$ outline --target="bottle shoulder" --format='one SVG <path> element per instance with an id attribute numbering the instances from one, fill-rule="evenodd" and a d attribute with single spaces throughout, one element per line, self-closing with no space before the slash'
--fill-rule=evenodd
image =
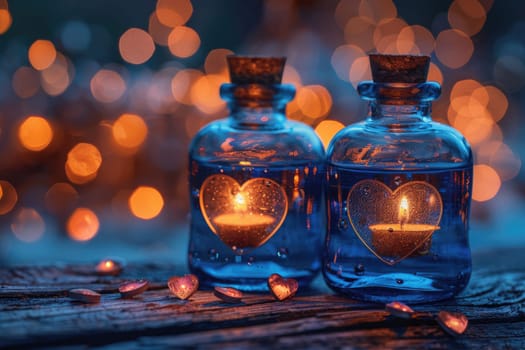
<path id="1" fill-rule="evenodd" d="M 371 127 L 369 122 L 361 122 L 349 126 L 335 135 L 327 150 L 327 161 L 335 165 L 352 167 L 377 166 L 394 169 L 407 168 L 442 168 L 471 166 L 473 161 L 471 149 L 466 140 L 457 130 L 447 125 L 431 121 L 417 125 L 406 130 L 389 130 L 385 128 L 377 128 Z"/>
<path id="2" fill-rule="evenodd" d="M 268 130 L 250 129 L 242 129 L 233 127 L 227 118 L 209 123 L 196 134 L 190 145 L 189 153 L 191 158 L 208 162 L 229 162 L 248 161 L 253 164 L 259 162 L 263 163 L 272 162 L 304 162 L 313 161 L 318 162 L 323 161 L 325 155 L 323 145 L 314 130 L 306 124 L 290 120 L 284 122 L 281 128 Z"/>

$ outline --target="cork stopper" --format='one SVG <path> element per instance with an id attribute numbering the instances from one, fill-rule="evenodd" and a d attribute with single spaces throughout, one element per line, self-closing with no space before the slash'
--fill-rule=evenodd
<path id="1" fill-rule="evenodd" d="M 371 69 L 372 73 L 373 81 L 379 83 L 423 83 L 427 80 L 427 76 L 430 62 L 430 56 L 393 55 L 371 54 L 369 56 Z"/>
<path id="2" fill-rule="evenodd" d="M 235 84 L 280 84 L 282 79 L 283 72 L 286 59 L 285 57 L 257 57 L 237 56 L 233 55 L 227 57 L 231 82 Z"/>

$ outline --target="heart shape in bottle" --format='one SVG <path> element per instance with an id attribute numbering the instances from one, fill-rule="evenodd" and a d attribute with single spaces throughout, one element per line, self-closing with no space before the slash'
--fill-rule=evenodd
<path id="1" fill-rule="evenodd" d="M 441 196 L 435 187 L 425 181 L 410 181 L 400 186 L 394 191 L 380 181 L 368 179 L 360 181 L 353 186 L 347 197 L 348 216 L 354 232 L 364 245 L 380 260 L 389 265 L 394 265 L 410 256 L 427 254 L 433 233 L 439 229 L 443 208 Z"/>
<path id="2" fill-rule="evenodd" d="M 254 248 L 263 245 L 275 234 L 285 220 L 288 207 L 287 195 L 281 185 L 271 179 L 263 178 L 253 178 L 248 180 L 241 185 L 232 177 L 221 174 L 209 176 L 202 184 L 199 195 L 201 212 L 210 229 L 227 245 L 233 249 Z"/>

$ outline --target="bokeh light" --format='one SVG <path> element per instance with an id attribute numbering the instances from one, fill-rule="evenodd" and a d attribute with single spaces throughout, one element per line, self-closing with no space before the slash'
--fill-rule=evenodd
<path id="1" fill-rule="evenodd" d="M 481 202 L 487 201 L 493 198 L 498 192 L 500 188 L 501 184 L 501 180 L 497 172 L 493 168 L 488 165 L 483 164 L 479 164 L 474 166 L 474 172 L 473 177 L 474 179 L 472 193 L 472 198 L 474 201 Z"/>
<path id="2" fill-rule="evenodd" d="M 235 53 L 227 49 L 219 49 L 215 49 L 210 51 L 206 57 L 204 65 L 204 69 L 207 75 L 211 74 L 218 75 L 225 77 L 225 82 L 229 77 L 226 57 Z"/>
<path id="3" fill-rule="evenodd" d="M 22 66 L 15 71 L 12 78 L 12 85 L 13 89 L 17 96 L 21 98 L 29 98 L 35 95 L 39 91 L 40 85 L 40 78 L 38 72 L 33 69 L 32 67 Z"/>
<path id="4" fill-rule="evenodd" d="M 486 20 L 486 11 L 482 4 L 477 0 L 454 0 L 450 6 L 448 13 L 448 20 L 452 29 L 457 29 L 470 36 L 477 34 L 482 28 Z"/>
<path id="5" fill-rule="evenodd" d="M 97 147 L 88 143 L 78 143 L 68 152 L 67 159 L 65 166 L 66 174 L 70 181 L 77 184 L 83 184 L 93 180 L 96 176 L 102 162 L 102 157 Z"/>
<path id="6" fill-rule="evenodd" d="M 30 47 L 28 51 L 28 56 L 30 64 L 37 70 L 43 70 L 49 67 L 55 60 L 57 53 L 54 45 L 51 41 L 47 40 L 36 40 Z"/>
<path id="7" fill-rule="evenodd" d="M 70 85 L 72 78 L 69 71 L 70 69 L 70 64 L 67 58 L 61 54 L 57 54 L 55 61 L 47 68 L 41 72 L 41 84 L 43 89 L 48 95 L 55 96 L 62 94 L 68 87 Z"/>
<path id="8" fill-rule="evenodd" d="M 168 38 L 173 28 L 166 26 L 160 22 L 157 16 L 157 12 L 155 10 L 150 16 L 148 24 L 148 31 L 156 44 L 163 46 L 168 46 Z"/>
<path id="9" fill-rule="evenodd" d="M 67 222 L 67 232 L 70 238 L 76 241 L 88 241 L 95 237 L 98 232 L 100 223 L 98 218 L 96 214 L 91 210 L 87 208 L 78 208 L 73 211 Z"/>
<path id="10" fill-rule="evenodd" d="M 156 7 L 156 14 L 160 23 L 171 28 L 185 24 L 191 16 L 193 12 L 193 7 L 190 0 L 158 0 Z"/>
<path id="11" fill-rule="evenodd" d="M 436 55 L 440 62 L 450 68 L 456 69 L 465 65 L 471 58 L 474 50 L 474 46 L 472 41 L 466 34 L 461 31 L 453 29 L 445 30 L 439 33 L 436 39 L 435 48 Z"/>
<path id="12" fill-rule="evenodd" d="M 217 112 L 226 107 L 226 103 L 221 98 L 219 93 L 221 84 L 225 82 L 223 76 L 211 74 L 202 76 L 195 81 L 191 88 L 190 95 L 191 102 L 201 111 L 208 114 L 212 114 Z"/>
<path id="13" fill-rule="evenodd" d="M 53 138 L 53 130 L 49 122 L 45 118 L 38 116 L 28 116 L 21 124 L 18 131 L 18 137 L 21 144 L 27 149 L 33 151 L 40 151 L 46 148 L 51 142 Z"/>
<path id="14" fill-rule="evenodd" d="M 0 9 L 0 35 L 6 33 L 9 29 L 11 27 L 12 21 L 12 17 L 8 9 L 2 9 L 4 8 Z"/>
<path id="15" fill-rule="evenodd" d="M 130 28 L 121 35 L 119 42 L 119 50 L 122 57 L 126 62 L 133 64 L 141 64 L 149 60 L 152 56 L 155 50 L 155 45 L 153 40 L 149 33 L 139 28 Z"/>
<path id="16" fill-rule="evenodd" d="M 10 212 L 15 206 L 18 200 L 18 195 L 16 190 L 11 183 L 7 182 L 9 181 L 0 180 L 1 195 L 0 198 L 0 215 L 4 215 Z"/>
<path id="17" fill-rule="evenodd" d="M 45 231 L 45 223 L 42 217 L 35 209 L 31 208 L 20 208 L 16 213 L 14 217 L 13 221 L 11 225 L 11 229 L 15 236 L 19 240 L 27 243 L 31 243 L 39 240 L 43 235 Z"/>
<path id="18" fill-rule="evenodd" d="M 117 101 L 124 93 L 126 89 L 126 84 L 124 80 L 120 74 L 115 71 L 107 69 L 101 69 L 95 74 L 91 80 L 90 84 L 91 92 L 94 98 L 100 102 L 109 103 Z"/>
<path id="19" fill-rule="evenodd" d="M 197 32 L 193 29 L 189 27 L 183 26 L 178 26 L 173 29 L 169 35 L 168 40 L 168 46 L 171 53 L 175 56 L 182 58 L 186 58 L 192 56 L 199 49 L 201 42 L 200 38 Z"/>
<path id="20" fill-rule="evenodd" d="M 141 219 L 146 220 L 152 219 L 159 215 L 164 205 L 164 200 L 162 196 L 158 190 L 153 187 L 145 186 L 140 186 L 133 192 L 129 198 L 128 204 L 131 211 L 135 216 Z"/>
<path id="21" fill-rule="evenodd" d="M 148 131 L 147 125 L 141 117 L 135 114 L 126 113 L 120 116 L 115 122 L 112 127 L 112 134 L 115 141 L 122 147 L 133 149 L 142 145 L 146 138 Z"/>
<path id="22" fill-rule="evenodd" d="M 336 120 L 324 120 L 320 123 L 319 123 L 315 129 L 316 132 L 320 138 L 326 150 L 330 142 L 337 132 L 341 131 L 345 127 L 342 123 Z"/>

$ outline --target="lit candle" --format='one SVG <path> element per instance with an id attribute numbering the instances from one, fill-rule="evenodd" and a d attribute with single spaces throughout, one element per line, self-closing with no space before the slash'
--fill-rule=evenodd
<path id="1" fill-rule="evenodd" d="M 269 215 L 253 213 L 249 211 L 244 195 L 240 192 L 235 195 L 233 203 L 233 212 L 221 214 L 212 219 L 218 235 L 224 243 L 231 247 L 240 248 L 253 247 L 257 247 L 265 243 L 271 236 L 269 229 L 274 227 L 275 218 Z"/>
<path id="2" fill-rule="evenodd" d="M 110 259 L 105 259 L 98 263 L 95 269 L 98 274 L 101 275 L 110 275 L 114 276 L 120 274 L 123 268 L 121 263 L 120 265 L 120 263 Z"/>
<path id="3" fill-rule="evenodd" d="M 416 249 L 418 254 L 423 255 L 428 253 L 429 244 L 432 233 L 439 228 L 439 226 L 427 224 L 414 224 L 408 223 L 409 219 L 409 202 L 406 196 L 403 196 L 400 201 L 398 215 L 398 223 L 381 223 L 368 226 L 372 232 L 372 244 L 375 252 L 381 256 L 387 256 L 399 258 L 403 258 L 412 254 Z"/>

